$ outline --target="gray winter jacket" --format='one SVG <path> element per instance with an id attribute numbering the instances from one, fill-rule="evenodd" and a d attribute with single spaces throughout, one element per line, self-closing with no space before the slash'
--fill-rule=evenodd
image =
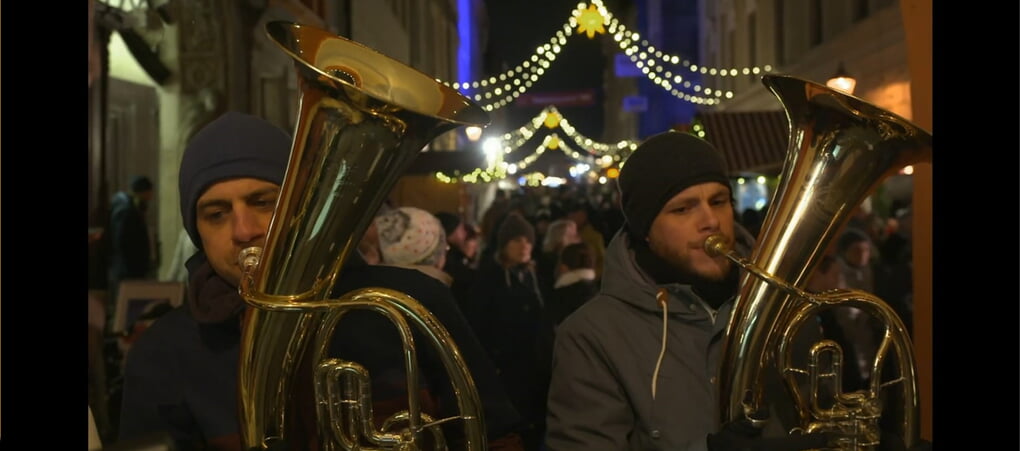
<path id="1" fill-rule="evenodd" d="M 732 306 L 732 299 L 724 303 L 716 313 L 687 286 L 676 283 L 658 285 L 637 265 L 626 233 L 618 233 L 608 246 L 601 292 L 566 319 L 557 330 L 549 395 L 546 444 L 550 451 L 653 450 L 706 450 L 706 435 L 718 430 L 715 380 L 724 333 Z M 657 303 L 655 294 L 660 287 L 668 289 L 664 356 L 657 375 L 653 399 L 653 374 L 663 348 L 664 311 Z M 738 237 L 736 248 L 741 255 L 749 255 L 753 238 L 744 231 Z"/>

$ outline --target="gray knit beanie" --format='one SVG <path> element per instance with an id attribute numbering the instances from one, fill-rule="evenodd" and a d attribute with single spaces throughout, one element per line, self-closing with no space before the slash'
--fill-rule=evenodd
<path id="1" fill-rule="evenodd" d="M 196 203 L 206 189 L 216 182 L 233 178 L 247 177 L 259 179 L 278 184 L 282 184 L 290 156 L 291 138 L 285 131 L 258 117 L 238 112 L 227 112 L 207 125 L 191 139 L 182 158 L 179 175 L 180 206 L 183 224 L 194 245 L 201 251 L 202 245 L 196 223 Z"/>

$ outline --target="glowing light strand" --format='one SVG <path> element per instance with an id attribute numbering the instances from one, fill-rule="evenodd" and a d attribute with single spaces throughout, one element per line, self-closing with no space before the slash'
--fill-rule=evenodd
<path id="1" fill-rule="evenodd" d="M 766 73 L 772 70 L 771 65 L 739 68 L 720 68 L 700 66 L 678 55 L 665 53 L 651 45 L 636 32 L 631 31 L 616 19 L 600 0 L 593 0 L 592 5 L 596 7 L 608 26 L 608 33 L 631 60 L 652 82 L 679 99 L 693 103 L 712 105 L 733 97 L 733 92 L 709 88 L 684 78 L 684 74 L 697 73 L 723 77 Z M 578 26 L 578 18 L 588 10 L 589 5 L 580 2 L 561 29 L 534 53 L 510 70 L 481 80 L 454 83 L 438 80 L 448 86 L 461 91 L 480 104 L 485 110 L 490 111 L 509 105 L 521 95 L 527 92 L 552 65 Z"/>

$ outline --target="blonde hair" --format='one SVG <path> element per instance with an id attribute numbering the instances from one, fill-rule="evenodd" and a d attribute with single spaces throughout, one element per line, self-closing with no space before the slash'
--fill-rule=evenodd
<path id="1" fill-rule="evenodd" d="M 577 235 L 577 225 L 572 219 L 560 219 L 550 223 L 547 228 L 542 247 L 543 252 L 548 253 L 552 253 L 556 252 L 565 246 L 578 241 L 578 238 L 570 242 L 566 242 L 565 238 L 569 229 L 573 228 L 575 236 Z"/>

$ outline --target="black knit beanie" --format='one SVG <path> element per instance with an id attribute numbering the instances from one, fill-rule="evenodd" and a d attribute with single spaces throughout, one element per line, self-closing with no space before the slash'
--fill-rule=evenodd
<path id="1" fill-rule="evenodd" d="M 678 193 L 693 185 L 713 181 L 729 186 L 723 155 L 706 141 L 685 132 L 668 131 L 649 137 L 626 159 L 617 180 L 623 212 L 626 218 L 628 232 L 635 241 L 644 241 L 652 224 L 666 202 Z"/>
<path id="2" fill-rule="evenodd" d="M 136 176 L 132 178 L 130 183 L 130 187 L 133 193 L 137 194 L 153 190 L 153 184 L 149 178 L 145 176 Z"/>
<path id="3" fill-rule="evenodd" d="M 509 241 L 522 236 L 527 237 L 533 245 L 535 242 L 535 230 L 528 220 L 519 214 L 515 213 L 511 213 L 505 217 L 498 229 L 497 236 L 497 249 L 502 249 Z"/>
<path id="4" fill-rule="evenodd" d="M 207 125 L 192 138 L 185 151 L 181 163 L 179 175 L 180 208 L 184 226 L 192 242 L 199 249 L 203 249 L 196 223 L 196 202 L 209 186 L 221 180 L 244 177 L 255 178 L 282 185 L 290 155 L 291 139 L 285 131 L 258 117 L 238 112 L 228 112 Z"/>

